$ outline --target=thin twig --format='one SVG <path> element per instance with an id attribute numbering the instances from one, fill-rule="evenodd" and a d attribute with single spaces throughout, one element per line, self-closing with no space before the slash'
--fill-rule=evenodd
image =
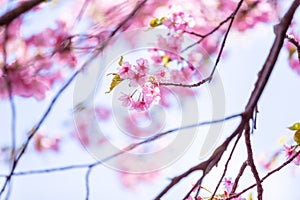
<path id="1" fill-rule="evenodd" d="M 8 94 L 11 111 L 11 160 L 14 160 L 15 158 L 16 142 L 16 108 L 13 96 L 13 88 L 12 83 L 10 77 L 9 70 L 7 67 L 7 52 L 6 48 L 8 40 L 8 31 L 9 25 L 6 25 L 5 27 L 3 41 L 3 58 L 4 66 L 3 68 L 5 76 L 4 77 L 6 80 L 7 92 Z M 8 200 L 12 190 L 12 181 L 10 181 L 8 186 L 9 188 L 6 197 Z M 12 164 L 11 168 L 13 166 Z"/>
<path id="2" fill-rule="evenodd" d="M 154 198 L 157 200 L 161 199 L 172 187 L 178 184 L 181 180 L 185 178 L 192 173 L 200 170 L 203 172 L 203 176 L 207 175 L 213 167 L 217 165 L 223 154 L 226 150 L 229 144 L 235 137 L 237 135 L 242 131 L 242 130 L 244 122 L 243 118 L 240 124 L 230 136 L 226 138 L 226 139 L 213 153 L 207 160 L 200 163 L 192 167 L 183 173 L 173 178 L 169 184 Z M 202 178 L 198 180 L 197 185 L 201 185 L 203 178 Z M 194 188 L 196 187 L 195 185 Z"/>
<path id="3" fill-rule="evenodd" d="M 195 171 L 201 170 L 204 176 L 209 173 L 212 168 L 217 165 L 223 154 L 232 140 L 234 138 L 244 130 L 245 126 L 252 118 L 255 108 L 263 92 L 272 72 L 280 52 L 283 45 L 284 37 L 289 26 L 293 18 L 293 16 L 299 4 L 300 0 L 295 0 L 282 19 L 281 19 L 279 24 L 275 26 L 275 31 L 276 37 L 264 64 L 260 72 L 258 77 L 254 88 L 251 94 L 247 104 L 240 123 L 233 133 L 221 144 L 207 160 L 196 165 L 192 167 L 188 170 L 181 174 L 173 178 L 169 184 L 157 195 L 155 199 L 161 199 L 166 193 L 183 179 Z"/>
<path id="4" fill-rule="evenodd" d="M 200 34 L 193 32 L 186 31 L 184 32 L 192 35 L 194 35 L 201 38 L 202 39 L 200 39 L 194 43 L 188 46 L 181 51 L 182 54 L 184 52 L 196 45 L 202 42 L 202 40 L 212 34 L 217 31 L 225 24 L 230 20 L 232 20 L 232 16 L 237 14 L 238 10 L 239 10 L 241 5 L 238 5 L 241 4 L 242 4 L 243 0 L 241 0 L 237 6 L 235 10 L 225 19 L 222 21 L 214 28 L 210 31 L 205 34 Z"/>
<path id="5" fill-rule="evenodd" d="M 252 172 L 254 178 L 255 178 L 257 186 L 257 190 L 258 200 L 262 200 L 263 190 L 262 183 L 261 185 L 260 179 L 256 166 L 254 162 L 253 154 L 250 137 L 250 128 L 249 124 L 246 124 L 244 135 L 245 137 L 245 142 L 247 151 L 248 159 L 247 157 L 247 162 Z"/>
<path id="6" fill-rule="evenodd" d="M 248 166 L 247 161 L 245 161 L 242 165 L 236 178 L 235 179 L 232 189 L 229 196 L 230 196 L 235 193 L 236 190 L 240 179 L 242 176 L 247 166 Z"/>
<path id="7" fill-rule="evenodd" d="M 239 11 L 240 8 L 243 2 L 243 0 L 240 0 L 240 1 L 237 6 L 233 13 L 232 14 L 230 18 L 230 22 L 223 39 L 220 50 L 219 51 L 217 58 L 215 62 L 215 64 L 212 71 L 210 75 L 210 77 L 213 77 L 214 74 L 221 57 L 225 46 L 226 42 L 228 36 L 233 23 L 238 11 Z"/>
<path id="8" fill-rule="evenodd" d="M 240 0 L 236 8 L 226 19 L 219 23 L 219 25 L 209 32 L 203 35 L 197 34 L 193 32 L 186 32 L 186 33 L 195 35 L 201 37 L 201 39 L 185 48 L 180 52 L 182 53 L 186 51 L 195 45 L 198 44 L 204 39 L 218 30 L 221 26 L 229 21 L 230 21 L 229 25 L 225 33 L 223 40 L 221 44 L 221 48 L 220 49 L 214 65 L 212 70 L 209 76 L 198 82 L 193 84 L 171 83 L 159 83 L 162 85 L 169 86 L 188 87 L 188 88 L 197 87 L 207 82 L 209 82 L 211 81 L 216 70 L 218 64 L 221 58 L 223 51 L 225 47 L 226 41 L 233 23 L 236 15 L 240 8 L 243 2 L 243 0 Z"/>
<path id="9" fill-rule="evenodd" d="M 225 164 L 225 165 L 222 176 L 221 177 L 214 191 L 210 200 L 214 200 L 213 199 L 218 189 L 226 174 L 228 167 L 230 161 L 232 157 L 238 143 L 240 139 L 242 134 L 239 134 L 230 153 L 230 154 Z"/>
<path id="10" fill-rule="evenodd" d="M 134 149 L 144 144 L 152 142 L 167 135 L 175 132 L 180 130 L 192 128 L 197 127 L 219 123 L 241 116 L 240 114 L 235 114 L 237 115 L 232 115 L 225 118 L 215 120 L 211 121 L 206 121 L 193 124 L 186 126 L 180 127 L 173 129 L 168 130 L 164 132 L 159 133 L 150 137 L 149 138 L 137 143 L 133 143 L 129 145 L 119 152 L 115 154 L 113 154 L 99 161 L 89 164 L 74 165 L 61 167 L 45 169 L 37 170 L 33 170 L 20 172 L 16 172 L 12 175 L 15 176 L 20 176 L 36 174 L 51 173 L 55 172 L 71 170 L 78 169 L 93 167 L 100 164 L 112 159 L 124 153 Z M 0 177 L 7 177 L 10 175 L 0 175 Z"/>
<path id="11" fill-rule="evenodd" d="M 264 181 L 270 176 L 276 172 L 280 171 L 283 168 L 292 162 L 296 157 L 300 155 L 300 151 L 298 151 L 298 152 L 285 162 L 281 165 L 268 173 L 260 180 L 260 184 L 261 183 Z M 238 193 L 233 195 L 226 199 L 227 200 L 235 198 L 239 196 L 256 186 L 257 184 L 255 183 L 241 191 L 241 192 Z"/>
<path id="12" fill-rule="evenodd" d="M 90 175 L 93 168 L 92 167 L 88 167 L 88 169 L 86 173 L 85 179 L 86 191 L 86 200 L 89 200 L 90 191 L 89 180 Z"/>
<path id="13" fill-rule="evenodd" d="M 85 0 L 80 10 L 78 15 L 75 20 L 73 25 L 73 29 L 76 25 L 77 24 L 78 24 L 82 18 L 88 6 L 91 1 L 92 0 Z"/>
<path id="14" fill-rule="evenodd" d="M 134 8 L 132 12 L 121 22 L 109 36 L 107 40 L 103 42 L 99 49 L 98 48 L 91 57 L 70 77 L 62 87 L 56 94 L 50 103 L 48 107 L 42 117 L 34 128 L 29 132 L 28 137 L 24 143 L 16 159 L 14 159 L 12 168 L 4 183 L 2 188 L 0 191 L 0 197 L 3 193 L 8 183 L 12 177 L 20 159 L 21 159 L 25 152 L 32 138 L 48 116 L 53 107 L 58 99 L 65 90 L 77 76 L 81 71 L 87 67 L 89 63 L 95 59 L 104 49 L 108 44 L 111 38 L 115 36 L 118 31 L 128 22 L 147 1 L 148 0 L 144 0 Z"/>

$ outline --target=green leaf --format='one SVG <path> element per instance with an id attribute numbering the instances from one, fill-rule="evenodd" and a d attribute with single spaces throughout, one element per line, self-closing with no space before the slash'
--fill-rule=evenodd
<path id="1" fill-rule="evenodd" d="M 300 130 L 297 130 L 294 135 L 294 141 L 298 144 L 296 145 L 300 145 Z"/>
<path id="2" fill-rule="evenodd" d="M 159 19 L 158 18 L 154 18 L 150 21 L 150 25 L 152 28 L 162 25 L 163 21 L 167 18 L 163 17 Z"/>
<path id="3" fill-rule="evenodd" d="M 170 58 L 167 56 L 163 56 L 162 59 L 163 62 L 165 67 L 168 67 L 170 63 Z"/>
<path id="4" fill-rule="evenodd" d="M 291 130 L 300 130 L 300 123 L 298 122 L 292 125 L 293 126 L 287 127 Z"/>
<path id="5" fill-rule="evenodd" d="M 253 195 L 254 194 L 250 193 L 248 199 L 249 200 L 253 200 Z"/>
<path id="6" fill-rule="evenodd" d="M 125 79 L 120 78 L 120 75 L 115 73 L 111 73 L 107 75 L 114 75 L 114 76 L 111 83 L 109 90 L 110 91 L 105 92 L 105 94 L 109 93 L 120 83 Z"/>
<path id="7" fill-rule="evenodd" d="M 118 61 L 119 66 L 122 66 L 123 60 L 123 56 L 121 56 L 119 62 Z"/>

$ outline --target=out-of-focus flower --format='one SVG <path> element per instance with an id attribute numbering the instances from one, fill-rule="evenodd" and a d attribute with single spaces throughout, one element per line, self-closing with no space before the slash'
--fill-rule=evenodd
<path id="1" fill-rule="evenodd" d="M 34 146 L 37 151 L 42 152 L 49 150 L 58 151 L 59 149 L 59 144 L 61 140 L 61 138 L 59 137 L 50 137 L 45 135 L 41 133 L 37 133 L 34 137 Z"/>

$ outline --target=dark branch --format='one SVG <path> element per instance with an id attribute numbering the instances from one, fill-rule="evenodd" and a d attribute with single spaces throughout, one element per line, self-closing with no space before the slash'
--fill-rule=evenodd
<path id="1" fill-rule="evenodd" d="M 235 194 L 236 188 L 237 190 L 238 183 L 244 172 L 248 164 L 247 165 L 247 161 L 243 163 L 235 180 L 233 185 L 232 190 L 229 196 L 231 196 L 234 192 Z"/>
<path id="2" fill-rule="evenodd" d="M 32 0 L 30 1 L 26 1 L 22 2 L 19 6 L 10 11 L 9 11 L 1 16 L 0 19 L 0 26 L 7 25 L 13 21 L 15 19 L 24 13 L 30 10 L 41 3 L 47 1 L 45 0 Z"/>
<path id="3" fill-rule="evenodd" d="M 228 167 L 230 161 L 232 157 L 237 145 L 242 134 L 239 134 L 230 153 L 230 154 L 225 164 L 225 169 L 224 167 L 223 173 L 215 189 L 215 190 L 212 195 L 211 200 L 213 200 L 214 197 L 218 189 L 226 174 Z"/>
<path id="4" fill-rule="evenodd" d="M 93 167 L 107 161 L 120 155 L 124 153 L 134 149 L 146 143 L 149 143 L 154 141 L 167 135 L 175 132 L 179 130 L 187 129 L 197 127 L 214 124 L 226 121 L 240 116 L 240 114 L 235 114 L 237 115 L 232 115 L 225 118 L 211 121 L 206 121 L 193 124 L 186 126 L 168 130 L 169 131 L 162 132 L 155 135 L 138 143 L 134 143 L 130 145 L 129 145 L 119 152 L 115 154 L 109 156 L 100 161 L 93 163 L 89 164 L 75 165 L 46 169 L 37 170 L 33 170 L 21 172 L 16 172 L 12 175 L 15 176 L 21 176 L 35 174 L 51 173 L 56 172 L 63 171 Z M 10 175 L 0 175 L 0 177 L 7 177 Z"/>
<path id="5" fill-rule="evenodd" d="M 56 94 L 50 103 L 48 107 L 42 117 L 34 128 L 29 132 L 28 137 L 22 146 L 21 150 L 20 151 L 16 158 L 15 160 L 14 158 L 12 169 L 11 169 L 9 174 L 6 179 L 0 192 L 0 196 L 2 195 L 5 190 L 6 187 L 12 177 L 15 170 L 20 160 L 24 154 L 29 144 L 29 143 L 35 134 L 41 126 L 49 114 L 56 102 L 64 91 L 68 87 L 81 71 L 87 67 L 89 63 L 93 61 L 98 55 L 99 53 L 103 51 L 108 44 L 111 38 L 115 36 L 118 31 L 128 22 L 147 1 L 148 0 L 144 0 L 136 6 L 130 14 L 119 24 L 109 36 L 107 40 L 103 42 L 100 48 L 79 68 L 66 82 L 62 87 Z"/>
<path id="6" fill-rule="evenodd" d="M 248 164 L 251 169 L 253 175 L 256 181 L 257 186 L 257 190 L 258 200 L 262 200 L 263 189 L 257 169 L 254 162 L 253 154 L 250 137 L 250 128 L 249 124 L 246 124 L 245 131 L 244 133 L 246 146 L 248 158 L 247 157 Z"/>
<path id="7" fill-rule="evenodd" d="M 217 165 L 223 154 L 232 140 L 234 138 L 244 130 L 246 124 L 248 124 L 254 113 L 257 103 L 261 96 L 262 92 L 263 92 L 268 81 L 275 64 L 278 58 L 280 52 L 283 45 L 284 37 L 293 17 L 294 14 L 299 4 L 300 0 L 295 0 L 278 25 L 275 26 L 275 31 L 276 37 L 274 41 L 269 54 L 260 72 L 253 91 L 251 94 L 247 104 L 240 123 L 234 132 L 220 145 L 206 161 L 202 162 L 186 171 L 180 175 L 175 177 L 171 181 L 155 199 L 160 199 L 174 186 L 180 182 L 184 178 L 185 178 L 193 172 L 199 170 L 203 171 L 203 176 L 210 172 L 213 167 Z M 202 176 L 200 180 L 204 180 Z M 201 181 L 198 182 L 201 184 Z"/>
<path id="8" fill-rule="evenodd" d="M 261 183 L 267 179 L 268 177 L 275 173 L 279 171 L 293 161 L 296 157 L 300 155 L 300 151 L 298 151 L 298 152 L 285 162 L 283 164 L 271 171 L 260 180 L 260 184 Z M 227 200 L 235 198 L 239 196 L 256 186 L 257 185 L 256 183 L 250 186 L 238 193 L 231 196 L 229 196 L 231 197 L 225 200 Z"/>

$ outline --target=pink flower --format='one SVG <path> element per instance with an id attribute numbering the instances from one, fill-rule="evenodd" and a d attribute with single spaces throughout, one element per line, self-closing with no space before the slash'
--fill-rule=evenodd
<path id="1" fill-rule="evenodd" d="M 224 181 L 224 186 L 228 194 L 229 193 L 232 191 L 233 184 L 235 183 L 233 183 L 231 178 L 225 178 Z"/>
<path id="2" fill-rule="evenodd" d="M 51 138 L 40 133 L 39 133 L 35 135 L 34 140 L 34 146 L 37 151 L 42 152 L 48 150 L 58 151 L 59 149 L 59 143 L 61 139 L 59 138 L 61 137 L 55 137 Z"/>
<path id="3" fill-rule="evenodd" d="M 124 94 L 120 97 L 119 96 L 119 100 L 122 102 L 122 106 L 127 107 L 132 107 L 134 101 L 133 100 L 131 96 L 127 94 L 122 93 Z"/>
<path id="4" fill-rule="evenodd" d="M 289 159 L 295 155 L 296 153 L 296 151 L 295 146 L 291 145 L 291 146 L 284 145 L 284 150 L 287 156 L 287 159 Z M 300 165 L 300 153 L 293 161 L 295 165 Z"/>
<path id="5" fill-rule="evenodd" d="M 139 101 L 133 102 L 132 107 L 134 109 L 137 111 L 145 111 L 149 109 L 149 104 L 143 100 L 141 100 Z"/>
<path id="6" fill-rule="evenodd" d="M 133 78 L 135 73 L 132 69 L 132 67 L 130 63 L 128 62 L 122 62 L 122 65 L 120 69 L 119 67 L 119 74 L 122 79 L 129 79 Z"/>
<path id="7" fill-rule="evenodd" d="M 135 87 L 141 85 L 143 85 L 146 81 L 147 78 L 146 75 L 138 72 L 136 72 L 130 80 L 130 86 Z"/>
<path id="8" fill-rule="evenodd" d="M 149 51 L 149 52 L 151 56 L 151 58 L 154 63 L 154 65 L 159 65 L 157 66 L 161 65 L 162 61 L 162 57 L 159 53 L 158 49 L 154 48 Z"/>
<path id="9" fill-rule="evenodd" d="M 289 61 L 289 63 L 290 67 L 294 70 L 300 75 L 300 66 L 299 59 L 297 58 L 291 58 Z"/>
<path id="10" fill-rule="evenodd" d="M 38 68 L 41 66 L 20 66 L 17 62 L 8 66 L 8 71 L 7 75 L 8 75 L 12 83 L 12 91 L 14 95 L 18 95 L 24 97 L 34 97 L 38 100 L 41 100 L 45 98 L 45 94 L 51 87 L 54 79 L 59 77 L 53 77 L 51 73 L 45 74 L 40 73 L 41 69 Z M 7 98 L 7 94 L 6 81 L 2 76 L 0 79 L 0 92 L 1 90 L 0 96 L 6 98 Z"/>
<path id="11" fill-rule="evenodd" d="M 158 82 L 161 82 L 166 81 L 167 77 L 167 69 L 164 67 L 159 67 L 155 74 L 155 76 Z"/>
<path id="12" fill-rule="evenodd" d="M 135 69 L 140 73 L 146 74 L 149 70 L 149 67 L 148 60 L 141 58 L 136 61 L 137 65 L 136 67 L 135 65 Z"/>
<path id="13" fill-rule="evenodd" d="M 193 66 L 190 65 L 186 67 L 183 67 L 181 70 L 183 74 L 183 75 L 185 78 L 187 82 L 191 82 L 192 80 L 192 78 L 195 72 L 195 68 Z"/>
<path id="14" fill-rule="evenodd" d="M 225 178 L 224 181 L 224 186 L 225 190 L 224 192 L 227 197 L 228 197 L 232 190 L 234 183 L 231 178 Z M 246 198 L 238 197 L 237 198 L 233 198 L 233 200 L 246 200 Z"/>
<path id="15" fill-rule="evenodd" d="M 102 120 L 108 120 L 111 114 L 110 108 L 109 110 L 108 108 L 101 106 L 99 106 L 95 108 L 95 112 L 98 118 Z"/>
<path id="16" fill-rule="evenodd" d="M 184 31 L 195 26 L 195 22 L 193 18 L 191 16 L 184 13 L 181 7 L 177 6 L 171 6 L 171 12 L 163 22 L 163 24 L 169 28 L 170 30 L 179 31 Z"/>
<path id="17" fill-rule="evenodd" d="M 160 90 L 158 86 L 158 84 L 155 84 L 151 82 L 146 82 L 142 88 L 143 98 L 146 103 L 150 105 L 151 104 L 158 104 L 160 100 Z"/>
<path id="18" fill-rule="evenodd" d="M 166 57 L 167 55 L 170 59 L 171 60 L 180 60 L 180 56 L 181 47 L 183 40 L 183 38 L 179 36 L 172 35 L 165 38 L 160 35 L 158 37 L 158 42 L 157 44 L 160 49 L 164 51 Z"/>

